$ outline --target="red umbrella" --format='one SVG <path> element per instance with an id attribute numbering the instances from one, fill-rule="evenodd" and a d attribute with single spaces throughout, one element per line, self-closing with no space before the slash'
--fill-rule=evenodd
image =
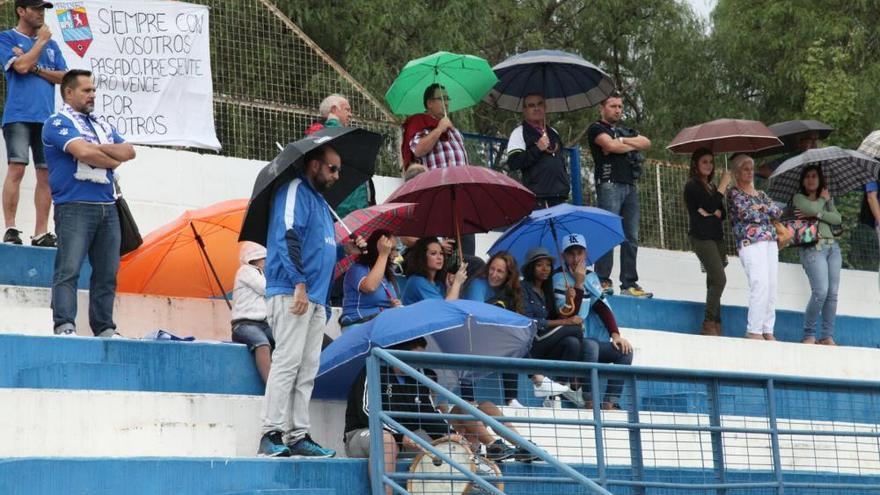
<path id="1" fill-rule="evenodd" d="M 417 205 L 413 203 L 386 203 L 354 211 L 336 223 L 335 230 L 337 243 L 342 243 L 351 237 L 361 236 L 365 238 L 374 231 L 382 229 L 397 233 L 401 225 L 412 219 Z M 344 274 L 354 262 L 356 255 L 348 255 L 337 263 L 334 269 L 334 279 Z"/>
<path id="2" fill-rule="evenodd" d="M 719 119 L 681 130 L 678 134 L 666 148 L 671 151 L 677 153 L 691 153 L 702 147 L 706 147 L 714 153 L 741 152 L 755 152 L 780 146 L 783 144 L 769 128 L 759 121 L 732 119 Z"/>
<path id="3" fill-rule="evenodd" d="M 382 229 L 396 233 L 402 224 L 413 218 L 417 205 L 413 203 L 386 203 L 353 211 L 335 225 L 336 239 L 337 243 L 342 243 L 352 236 L 368 237 L 371 232 Z"/>
<path id="4" fill-rule="evenodd" d="M 535 205 L 535 197 L 533 193 L 511 178 L 487 168 L 474 166 L 453 167 L 433 169 L 418 176 L 403 185 L 388 197 L 388 202 L 412 202 L 418 204 L 414 219 L 400 227 L 399 234 L 419 237 L 432 236 L 455 236 L 460 247 L 460 234 L 486 232 L 494 228 L 513 224 L 531 212 Z"/>

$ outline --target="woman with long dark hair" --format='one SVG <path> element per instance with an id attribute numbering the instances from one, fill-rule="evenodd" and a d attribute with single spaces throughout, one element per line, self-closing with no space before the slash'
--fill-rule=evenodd
<path id="1" fill-rule="evenodd" d="M 376 316 L 383 310 L 401 305 L 398 287 L 392 269 L 393 260 L 397 255 L 397 241 L 389 230 L 377 230 L 370 235 L 367 241 L 366 252 L 358 256 L 357 260 L 345 274 L 343 285 L 344 290 L 342 312 L 340 323 L 342 327 L 368 321 Z"/>
<path id="2" fill-rule="evenodd" d="M 823 173 L 819 164 L 805 166 L 800 175 L 800 192 L 793 195 L 792 202 L 797 219 L 817 220 L 819 239 L 815 245 L 799 247 L 800 260 L 811 285 L 811 296 L 805 311 L 803 343 L 812 344 L 816 343 L 816 326 L 820 311 L 822 315 L 822 330 L 818 343 L 825 345 L 836 345 L 833 338 L 835 323 L 842 258 L 839 244 L 835 240 L 831 227 L 841 225 L 842 218 L 827 190 Z"/>
<path id="3" fill-rule="evenodd" d="M 444 270 L 446 258 L 441 245 L 436 237 L 427 237 L 419 240 L 410 249 L 414 252 L 408 254 L 408 261 L 406 269 L 408 279 L 403 293 L 402 302 L 407 305 L 426 299 L 438 299 L 455 300 L 459 298 L 462 286 L 467 278 L 466 272 L 467 268 L 467 262 L 461 262 L 456 273 L 448 273 Z"/>
<path id="4" fill-rule="evenodd" d="M 692 248 L 706 271 L 707 279 L 707 292 L 703 323 L 700 333 L 704 335 L 722 335 L 721 326 L 721 297 L 726 284 L 725 268 L 728 263 L 723 240 L 723 226 L 722 221 L 725 217 L 723 199 L 731 180 L 730 174 L 725 171 L 717 187 L 713 181 L 715 170 L 713 153 L 707 148 L 700 148 L 691 155 L 688 178 L 684 190 L 684 198 L 688 213 L 690 226 L 688 233 Z"/>

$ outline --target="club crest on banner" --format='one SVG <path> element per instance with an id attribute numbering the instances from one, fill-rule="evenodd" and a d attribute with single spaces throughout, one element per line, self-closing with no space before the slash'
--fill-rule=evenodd
<path id="1" fill-rule="evenodd" d="M 88 49 L 93 39 L 92 32 L 90 28 L 85 5 L 79 3 L 67 3 L 63 4 L 59 4 L 56 12 L 64 41 L 78 56 L 83 57 Z"/>

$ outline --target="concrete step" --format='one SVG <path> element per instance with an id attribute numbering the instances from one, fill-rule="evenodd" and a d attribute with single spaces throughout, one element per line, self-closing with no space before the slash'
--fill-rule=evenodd
<path id="1" fill-rule="evenodd" d="M 255 367 L 252 356 L 244 345 L 214 343 L 153 341 L 67 337 L 49 337 L 14 335 L 0 335 L 0 387 L 25 387 L 51 389 L 80 389 L 262 395 L 264 387 Z"/>
<path id="2" fill-rule="evenodd" d="M 119 293 L 114 301 L 114 319 L 120 333 L 130 338 L 140 338 L 161 328 L 181 337 L 192 336 L 199 340 L 226 341 L 231 340 L 230 312 L 224 301 L 215 299 L 183 298 Z M 51 288 L 14 285 L 0 285 L 0 316 L 0 334 L 52 335 Z M 84 336 L 92 336 L 88 321 L 88 290 L 79 290 L 78 297 L 77 334 Z M 338 320 L 342 308 L 334 308 L 334 312 L 324 331 L 333 339 L 340 335 Z"/>
<path id="3" fill-rule="evenodd" d="M 236 459 L 217 457 L 185 459 L 170 457 L 146 458 L 69 458 L 42 457 L 0 460 L 0 488 L 4 495 L 142 495 L 174 494 L 187 495 L 336 495 L 369 495 L 366 460 Z"/>
<path id="4" fill-rule="evenodd" d="M 19 389 L 0 389 L 0 454 L 0 458 L 25 457 L 141 457 L 146 456 L 255 458 L 261 434 L 260 424 L 261 397 L 234 395 Z M 345 405 L 340 402 L 312 401 L 312 434 L 316 441 L 331 448 L 341 449 Z"/>

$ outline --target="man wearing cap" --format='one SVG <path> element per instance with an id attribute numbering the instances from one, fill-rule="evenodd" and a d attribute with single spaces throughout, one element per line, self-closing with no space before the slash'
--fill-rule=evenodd
<path id="1" fill-rule="evenodd" d="M 54 8 L 51 3 L 40 0 L 15 0 L 15 10 L 19 20 L 16 27 L 0 33 L 0 53 L 7 85 L 7 92 L 2 121 L 3 133 L 7 150 L 8 167 L 3 185 L 2 202 L 6 230 L 3 239 L 3 243 L 22 244 L 21 231 L 15 226 L 21 184 L 31 151 L 37 176 L 34 201 L 36 210 L 35 231 L 30 243 L 35 246 L 52 247 L 56 245 L 55 236 L 48 231 L 48 218 L 52 200 L 48 179 L 48 170 L 41 140 L 43 122 L 54 112 L 55 85 L 60 83 L 67 67 L 58 45 L 51 37 L 52 33 L 44 21 L 46 8 Z"/>
<path id="2" fill-rule="evenodd" d="M 525 97 L 523 101 L 523 122 L 513 130 L 509 138 L 506 153 L 510 170 L 520 170 L 522 174 L 522 183 L 536 195 L 536 208 L 554 206 L 567 201 L 570 189 L 570 180 L 563 155 L 561 139 L 555 129 L 546 125 L 545 101 L 542 95 L 534 94 Z"/>
<path id="3" fill-rule="evenodd" d="M 557 306 L 562 307 L 567 304 L 573 304 L 579 308 L 577 313 L 581 318 L 584 331 L 583 352 L 583 361 L 624 365 L 631 365 L 633 356 L 633 349 L 631 344 L 621 336 L 614 315 L 606 298 L 599 277 L 593 272 L 586 269 L 587 254 L 585 237 L 580 234 L 566 234 L 560 245 L 563 255 L 563 265 L 556 270 L 553 276 L 553 285 Z M 623 382 L 619 380 L 610 380 L 601 407 L 605 409 L 614 409 L 623 389 Z M 582 295 L 580 304 L 567 300 L 571 293 L 570 288 L 574 288 L 577 294 Z M 591 402 L 588 387 L 584 387 L 585 402 Z"/>

